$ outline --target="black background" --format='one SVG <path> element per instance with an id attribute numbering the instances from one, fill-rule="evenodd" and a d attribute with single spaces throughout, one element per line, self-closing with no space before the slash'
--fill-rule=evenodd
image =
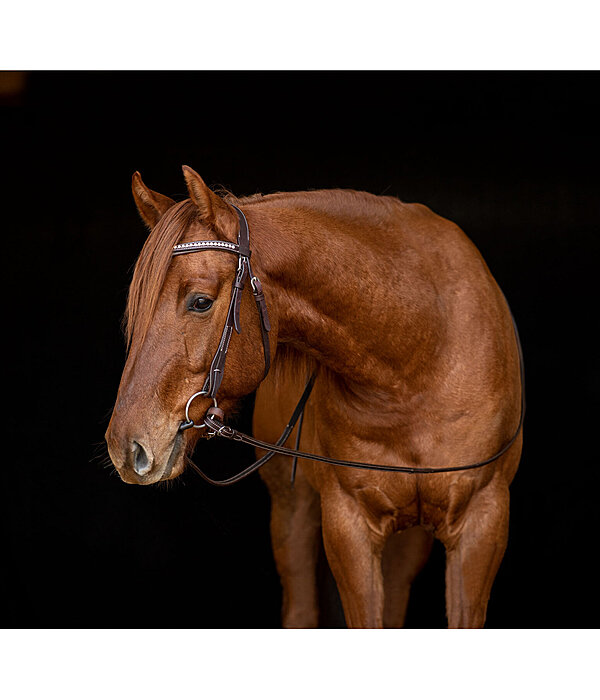
<path id="1" fill-rule="evenodd" d="M 210 185 L 223 185 L 238 195 L 285 190 L 345 187 L 419 201 L 458 223 L 478 246 L 508 299 L 520 329 L 526 362 L 528 407 L 522 463 L 512 487 L 511 540 L 492 593 L 486 625 L 498 628 L 599 627 L 595 562 L 598 488 L 596 438 L 599 383 L 595 307 L 599 226 L 599 80 L 595 72 L 306 72 L 64 72 L 28 74 L 24 95 L 1 103 L 5 294 L 7 431 L 2 500 L 4 519 L 2 627 L 278 627 L 281 593 L 268 541 L 268 494 L 257 475 L 227 490 L 211 487 L 189 472 L 174 484 L 142 488 L 125 485 L 103 462 L 103 438 L 126 355 L 120 325 L 131 269 L 146 236 L 130 195 L 130 175 L 138 169 L 149 187 L 180 200 L 186 196 L 180 165 L 192 165 Z M 408 627 L 444 627 L 443 551 L 439 543 L 413 588 Z M 241 447 L 214 440 L 202 446 L 204 461 L 216 476 L 249 462 L 252 455 Z M 251 397 L 241 420 L 248 427 Z M 332 613 L 322 624 L 335 625 L 339 617 Z"/>

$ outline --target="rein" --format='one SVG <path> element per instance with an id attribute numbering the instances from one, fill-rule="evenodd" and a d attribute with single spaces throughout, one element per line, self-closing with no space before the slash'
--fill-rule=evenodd
<path id="1" fill-rule="evenodd" d="M 315 383 L 317 371 L 310 376 L 291 417 L 276 443 L 270 443 L 256 439 L 223 423 L 224 413 L 218 406 L 215 396 L 220 386 L 232 332 L 240 333 L 239 310 L 246 279 L 250 277 L 252 289 L 260 318 L 265 364 L 264 380 L 270 368 L 269 321 L 266 304 L 260 280 L 252 274 L 250 263 L 249 229 L 245 215 L 237 206 L 231 205 L 237 212 L 240 225 L 237 244 L 210 240 L 178 244 L 173 247 L 173 256 L 211 249 L 220 250 L 238 255 L 238 267 L 232 290 L 228 314 L 218 347 L 210 367 L 202 390 L 192 395 L 188 401 L 185 410 L 185 420 L 180 425 L 179 430 L 184 431 L 190 428 L 208 428 L 207 437 L 219 436 L 268 451 L 265 455 L 232 477 L 222 480 L 214 480 L 207 475 L 188 457 L 188 463 L 209 483 L 219 486 L 231 485 L 250 475 L 277 454 L 293 457 L 292 472 L 292 484 L 295 478 L 297 459 L 301 458 L 333 465 L 366 470 L 412 474 L 433 474 L 471 470 L 483 467 L 499 459 L 515 442 L 522 428 L 525 414 L 525 383 L 523 354 L 517 327 L 511 312 L 511 317 L 518 350 L 521 388 L 521 406 L 519 422 L 513 435 L 495 454 L 484 460 L 466 465 L 435 467 L 397 466 L 342 460 L 305 452 L 299 450 L 300 435 L 305 407 Z M 214 405 L 207 410 L 203 423 L 197 426 L 189 416 L 189 407 L 197 396 L 206 396 L 213 399 Z M 299 426 L 294 450 L 283 446 L 299 421 Z"/>

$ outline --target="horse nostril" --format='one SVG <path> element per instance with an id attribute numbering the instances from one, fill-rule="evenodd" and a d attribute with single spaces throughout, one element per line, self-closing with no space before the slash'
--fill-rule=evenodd
<path id="1" fill-rule="evenodd" d="M 148 474 L 152 467 L 151 462 L 143 446 L 134 441 L 132 450 L 134 463 L 134 471 L 141 476 Z"/>

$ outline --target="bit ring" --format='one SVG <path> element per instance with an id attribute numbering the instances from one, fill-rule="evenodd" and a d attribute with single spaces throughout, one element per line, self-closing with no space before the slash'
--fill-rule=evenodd
<path id="1" fill-rule="evenodd" d="M 204 422 L 199 425 L 194 424 L 189 415 L 189 408 L 192 402 L 196 397 L 205 395 L 209 392 L 202 390 L 192 395 L 187 402 L 185 409 L 185 415 L 187 424 L 191 427 L 199 429 L 207 426 Z M 214 408 L 218 406 L 216 398 L 213 398 Z"/>

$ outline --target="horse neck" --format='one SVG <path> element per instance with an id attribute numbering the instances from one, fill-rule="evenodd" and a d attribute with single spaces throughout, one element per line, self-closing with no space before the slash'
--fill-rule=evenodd
<path id="1" fill-rule="evenodd" d="M 346 191 L 322 191 L 265 197 L 246 208 L 250 221 L 252 244 L 261 273 L 277 310 L 278 322 L 278 342 L 306 353 L 354 385 L 385 388 L 408 382 L 430 365 L 440 342 L 441 321 L 436 290 L 423 269 L 423 261 L 403 235 L 401 223 L 401 203 L 394 199 Z"/>

